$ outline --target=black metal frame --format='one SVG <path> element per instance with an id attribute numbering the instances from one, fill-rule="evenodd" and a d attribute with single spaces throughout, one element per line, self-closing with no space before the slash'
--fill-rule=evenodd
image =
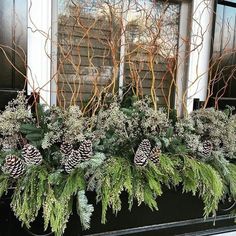
<path id="1" fill-rule="evenodd" d="M 218 0 L 218 4 L 219 4 L 232 7 L 236 7 L 236 3 L 226 0 Z"/>
<path id="2" fill-rule="evenodd" d="M 153 231 L 157 232 L 158 231 L 165 229 L 173 229 L 181 227 L 189 226 L 207 223 L 213 223 L 227 220 L 235 218 L 231 215 L 222 215 L 224 216 L 212 217 L 206 219 L 202 218 L 200 218 L 187 220 L 174 222 L 159 224 L 147 226 L 133 228 L 120 230 L 113 231 L 102 233 L 90 234 L 86 236 L 118 236 L 142 233 Z M 235 230 L 235 227 L 230 226 L 228 227 L 224 227 L 223 231 L 222 228 L 218 229 L 200 231 L 197 232 L 198 233 L 197 235 L 199 236 L 201 232 L 201 235 L 210 235 L 210 232 L 214 233 L 231 232 Z M 195 231 L 194 233 L 189 233 L 186 235 L 196 235 Z M 184 234 L 179 234 L 179 236 L 183 235 Z"/>
<path id="3" fill-rule="evenodd" d="M 190 196 L 192 194 L 183 194 L 180 190 L 182 189 L 173 190 L 169 190 L 165 187 L 164 192 L 165 197 L 157 199 L 159 200 L 160 213 L 151 211 L 143 205 L 139 206 L 135 205 L 133 209 L 135 212 L 130 212 L 124 209 L 115 217 L 110 210 L 107 216 L 108 221 L 106 225 L 100 224 L 101 203 L 97 205 L 91 222 L 92 228 L 88 231 L 81 231 L 81 227 L 79 225 L 79 217 L 74 213 L 71 217 L 64 235 L 67 236 L 106 236 L 137 235 L 171 236 L 175 235 L 184 236 L 202 236 L 235 231 L 236 227 L 234 224 L 234 217 L 229 212 L 223 216 L 221 212 L 225 212 L 235 206 L 235 204 L 230 203 L 230 207 L 225 208 L 226 206 L 221 204 L 219 207 L 219 216 L 206 218 L 198 217 L 194 217 L 193 210 L 198 210 L 204 206 L 198 203 L 202 202 L 198 198 Z M 35 236 L 48 236 L 52 234 L 48 231 L 44 233 L 43 229 L 43 221 L 40 216 L 35 225 L 33 222 L 32 229 L 21 228 L 21 224 L 15 217 L 9 205 L 11 200 L 12 192 L 10 188 L 8 193 L 0 202 L 0 209 L 2 213 L 0 217 L 0 236 L 11 236 L 15 235 L 22 236 L 30 235 Z M 142 221 L 145 221 L 145 217 L 151 217 L 151 225 L 143 224 L 141 227 L 136 223 L 129 227 L 130 223 L 126 223 L 132 218 L 132 222 L 137 220 L 132 217 L 138 218 Z M 96 194 L 93 192 L 88 192 L 87 195 L 90 203 L 96 204 Z M 127 194 L 122 194 L 122 204 L 124 204 L 126 209 L 128 203 Z M 183 212 L 188 213 L 179 220 L 175 217 Z M 169 217 L 177 220 L 169 221 Z M 190 214 L 190 219 L 185 218 Z M 182 209 L 183 205 L 186 209 Z M 92 230 L 94 226 L 96 230 Z M 164 217 L 164 220 L 160 219 Z M 156 222 L 161 222 L 157 224 Z"/>

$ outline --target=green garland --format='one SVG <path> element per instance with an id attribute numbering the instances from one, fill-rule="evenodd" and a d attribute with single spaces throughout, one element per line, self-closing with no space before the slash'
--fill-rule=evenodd
<path id="1" fill-rule="evenodd" d="M 57 107 L 53 107 L 45 111 L 40 107 L 37 114 L 38 120 L 29 114 L 21 93 L 17 99 L 8 105 L 5 111 L 0 114 L 0 121 L 5 123 L 0 124 L 1 163 L 2 171 L 0 175 L 0 198 L 7 192 L 9 188 L 13 188 L 11 207 L 17 217 L 28 229 L 42 208 L 45 231 L 49 228 L 58 236 L 63 234 L 75 203 L 83 230 L 89 229 L 94 206 L 88 203 L 85 191 L 96 191 L 96 201 L 102 203 L 101 223 L 106 224 L 106 212 L 110 207 L 116 215 L 122 208 L 121 195 L 124 190 L 128 195 L 129 211 L 134 203 L 147 205 L 151 210 L 158 210 L 157 197 L 162 195 L 164 185 L 171 189 L 182 186 L 182 192 L 189 192 L 201 198 L 204 204 L 204 218 L 211 214 L 215 215 L 218 208 L 219 202 L 229 198 L 236 201 L 236 166 L 234 162 L 235 156 L 236 118 L 232 114 L 209 110 L 201 110 L 184 119 L 169 119 L 163 110 L 156 111 L 144 100 L 137 101 L 129 107 L 125 107 L 115 102 L 105 109 L 102 109 L 92 117 L 84 116 L 78 107 L 70 107 L 66 112 Z M 151 147 L 157 147 L 158 153 L 154 162 L 146 155 Z M 91 152 L 90 142 L 84 143 L 84 140 L 92 140 L 93 154 Z M 208 133 L 211 127 L 218 129 L 213 133 Z M 145 139 L 146 147 L 139 144 Z M 134 158 L 142 157 L 135 162 Z M 72 154 L 66 156 L 67 151 Z M 60 146 L 64 143 L 63 150 Z M 12 127 L 7 129 L 8 124 Z"/>

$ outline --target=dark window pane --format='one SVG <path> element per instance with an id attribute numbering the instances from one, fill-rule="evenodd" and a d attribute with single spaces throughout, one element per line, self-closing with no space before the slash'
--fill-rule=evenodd
<path id="1" fill-rule="evenodd" d="M 213 67 L 213 72 L 211 76 L 212 81 L 215 81 L 213 85 L 214 89 L 214 95 L 217 99 L 225 97 L 232 97 L 236 98 L 235 90 L 236 86 L 236 82 L 235 78 L 236 74 L 235 70 L 236 64 L 236 8 L 228 6 L 218 4 L 217 7 L 216 18 L 214 39 L 213 52 L 213 59 L 212 63 Z"/>
<path id="2" fill-rule="evenodd" d="M 13 21 L 12 13 L 13 7 L 13 1 L 11 0 L 7 0 L 9 1 L 0 1 L 0 27 L 1 31 L 0 38 L 0 43 L 5 46 L 8 46 L 12 47 L 13 33 L 12 29 Z M 6 55 L 11 62 L 12 60 L 12 51 L 8 49 L 5 47 L 4 50 L 6 54 L 5 56 L 1 49 L 0 54 L 0 63 L 1 67 L 0 74 L 0 81 L 1 79 L 0 87 L 3 88 L 12 88 L 12 70 L 11 66 L 6 57 Z"/>
<path id="3" fill-rule="evenodd" d="M 0 110 L 3 109 L 7 102 L 15 96 L 17 90 L 22 90 L 25 84 L 25 80 L 24 76 L 26 73 L 26 53 L 27 21 L 27 0 L 0 0 L 0 42 L 1 46 L 0 55 Z M 21 73 L 17 72 L 18 69 Z M 17 69 L 16 71 L 15 66 Z"/>

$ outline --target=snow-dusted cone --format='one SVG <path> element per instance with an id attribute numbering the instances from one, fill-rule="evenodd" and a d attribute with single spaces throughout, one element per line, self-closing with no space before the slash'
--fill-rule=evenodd
<path id="1" fill-rule="evenodd" d="M 89 160 L 89 159 L 92 155 L 93 154 L 92 145 L 92 141 L 90 140 L 87 140 L 83 141 L 78 150 L 79 150 L 82 160 L 87 161 L 85 160 Z"/>
<path id="2" fill-rule="evenodd" d="M 161 154 L 161 149 L 158 147 L 154 147 L 150 153 L 149 158 L 154 164 L 155 162 L 155 164 L 159 162 L 159 158 Z"/>
<path id="3" fill-rule="evenodd" d="M 82 162 L 82 158 L 79 150 L 72 150 L 71 154 L 70 155 L 65 161 L 64 167 L 66 172 L 69 173 L 77 167 L 80 162 Z"/>
<path id="4" fill-rule="evenodd" d="M 151 145 L 149 140 L 148 139 L 144 139 L 140 144 L 135 154 L 134 161 L 134 162 L 136 165 L 145 166 L 147 163 L 151 150 Z"/>
<path id="5" fill-rule="evenodd" d="M 67 160 L 71 154 L 73 149 L 73 145 L 70 143 L 63 141 L 60 147 L 60 152 L 61 150 L 62 157 L 61 161 L 60 161 L 62 165 L 66 165 L 65 164 Z"/>
<path id="6" fill-rule="evenodd" d="M 212 141 L 206 140 L 203 142 L 203 148 L 201 152 L 202 155 L 206 157 L 209 157 L 211 154 L 212 153 L 213 145 L 211 142 Z"/>
<path id="7" fill-rule="evenodd" d="M 71 154 L 73 147 L 71 143 L 66 143 L 68 142 L 63 141 L 60 147 L 60 150 L 63 155 L 65 155 L 65 157 L 69 157 L 70 153 Z"/>
<path id="8" fill-rule="evenodd" d="M 41 164 L 43 159 L 41 154 L 39 150 L 37 148 L 30 144 L 26 144 L 26 146 L 25 144 L 22 150 L 22 156 L 27 166 L 28 165 L 39 165 Z"/>
<path id="9" fill-rule="evenodd" d="M 5 162 L 2 168 L 3 172 L 7 173 L 8 174 L 12 177 L 16 179 L 23 175 L 25 171 L 25 167 L 23 162 L 20 158 L 15 155 L 7 155 L 5 159 Z"/>

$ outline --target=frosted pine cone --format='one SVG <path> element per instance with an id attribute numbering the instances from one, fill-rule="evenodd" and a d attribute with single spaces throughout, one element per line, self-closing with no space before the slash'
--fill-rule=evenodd
<path id="1" fill-rule="evenodd" d="M 14 178 L 18 178 L 23 175 L 25 171 L 25 167 L 23 161 L 21 159 L 14 155 L 7 155 L 5 159 L 5 162 L 3 167 L 2 168 L 3 172 L 7 173 L 8 174 L 12 177 Z"/>
<path id="2" fill-rule="evenodd" d="M 70 143 L 68 143 L 64 141 L 64 143 L 63 141 L 60 147 L 60 150 L 62 154 L 68 157 L 71 153 L 73 148 L 72 144 Z"/>
<path id="3" fill-rule="evenodd" d="M 30 144 L 27 144 L 23 147 L 22 152 L 22 156 L 27 166 L 28 165 L 39 165 L 41 164 L 43 159 L 41 154 L 39 150 L 37 148 Z"/>
<path id="4" fill-rule="evenodd" d="M 87 160 L 92 156 L 93 152 L 92 147 L 92 143 L 91 140 L 87 140 L 83 141 L 79 148 L 79 150 L 81 157 L 85 162 Z"/>
<path id="5" fill-rule="evenodd" d="M 147 163 L 148 159 L 151 149 L 151 145 L 149 140 L 148 139 L 144 139 L 140 144 L 135 154 L 134 161 L 134 162 L 136 165 L 145 166 Z"/>
<path id="6" fill-rule="evenodd" d="M 65 160 L 65 164 L 64 167 L 66 172 L 69 173 L 77 167 L 78 165 L 82 160 L 82 158 L 79 150 L 72 150 L 72 151 L 69 157 Z"/>
<path id="7" fill-rule="evenodd" d="M 203 147 L 201 151 L 201 154 L 205 157 L 210 157 L 211 154 L 213 149 L 213 144 L 210 142 L 212 141 L 206 140 L 203 142 Z"/>
<path id="8" fill-rule="evenodd" d="M 60 150 L 62 154 L 61 164 L 64 165 L 65 165 L 67 159 L 68 159 L 72 152 L 73 148 L 72 144 L 67 142 L 63 141 L 60 147 Z"/>
<path id="9" fill-rule="evenodd" d="M 149 158 L 154 164 L 155 162 L 155 164 L 159 162 L 159 158 L 161 154 L 161 149 L 158 147 L 154 147 L 150 153 Z"/>

